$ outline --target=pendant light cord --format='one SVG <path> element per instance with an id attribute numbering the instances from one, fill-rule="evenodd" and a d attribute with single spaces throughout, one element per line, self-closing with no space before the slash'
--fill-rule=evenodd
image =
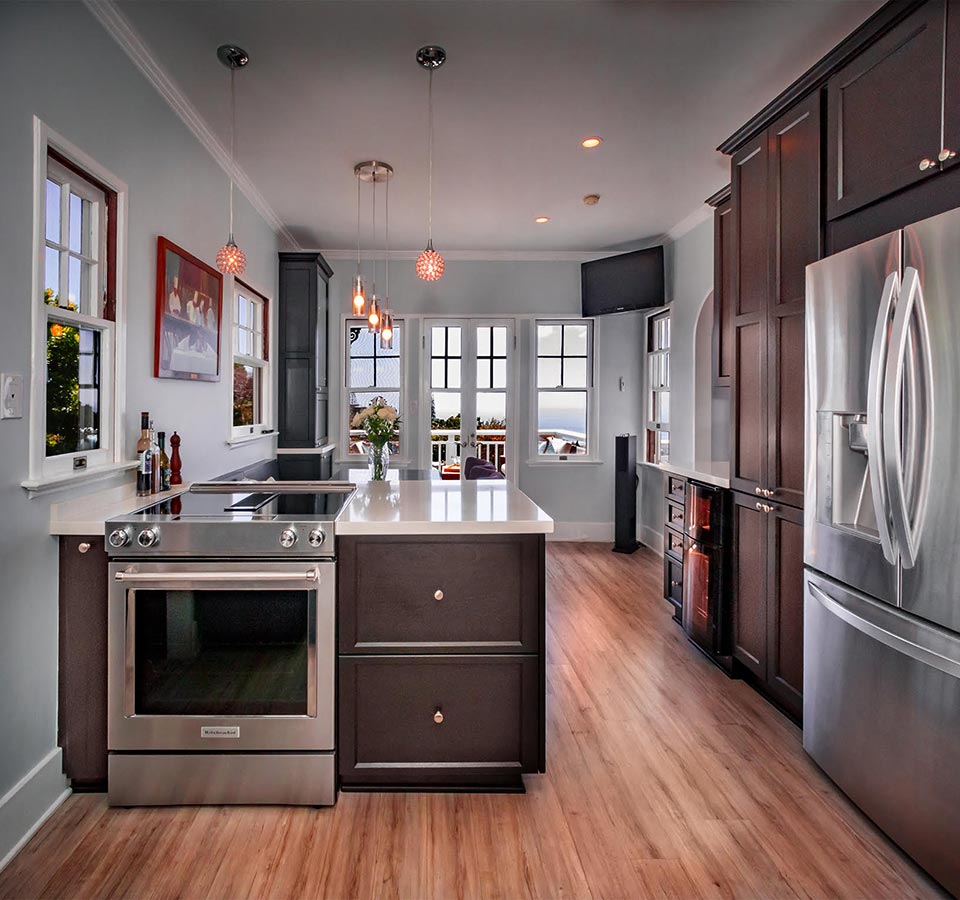
<path id="1" fill-rule="evenodd" d="M 385 195 L 385 291 L 384 298 L 389 304 L 389 252 L 389 178 L 386 182 Z"/>
<path id="2" fill-rule="evenodd" d="M 231 163 L 230 172 L 229 207 L 229 242 L 234 244 L 234 180 L 235 160 L 236 126 L 235 80 L 236 68 L 231 65 L 230 74 L 231 116 L 230 147 L 230 159 Z"/>
<path id="3" fill-rule="evenodd" d="M 433 163 L 433 119 L 432 88 L 433 68 L 428 69 L 428 242 L 432 247 L 432 185 Z"/>
<path id="4" fill-rule="evenodd" d="M 357 275 L 361 275 L 361 180 L 358 173 L 356 176 L 357 184 Z"/>
<path id="5" fill-rule="evenodd" d="M 376 189 L 377 181 L 376 168 L 374 168 L 372 183 L 372 226 L 373 234 L 372 245 L 375 249 L 376 243 Z M 376 297 L 376 287 L 377 265 L 376 253 L 374 251 L 373 258 L 373 271 L 372 296 Z"/>

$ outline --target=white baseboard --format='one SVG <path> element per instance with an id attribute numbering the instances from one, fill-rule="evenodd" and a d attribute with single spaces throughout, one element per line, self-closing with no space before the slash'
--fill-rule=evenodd
<path id="1" fill-rule="evenodd" d="M 661 556 L 663 555 L 663 537 L 662 532 L 651 528 L 649 526 L 641 525 L 639 531 L 638 539 L 646 546 Z"/>
<path id="2" fill-rule="evenodd" d="M 554 533 L 546 535 L 548 541 L 612 542 L 614 538 L 614 522 L 567 522 L 555 521 Z"/>
<path id="3" fill-rule="evenodd" d="M 71 793 L 62 770 L 62 755 L 60 747 L 56 747 L 2 797 L 0 797 L 0 871 L 4 868 L 16 855 L 49 817 Z"/>

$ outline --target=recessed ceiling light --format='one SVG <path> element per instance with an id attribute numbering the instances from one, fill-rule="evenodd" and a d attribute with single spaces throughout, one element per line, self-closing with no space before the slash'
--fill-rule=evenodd
<path id="1" fill-rule="evenodd" d="M 598 204 L 600 200 L 600 195 L 596 194 L 589 194 L 583 197 L 583 202 L 585 205 L 592 206 Z"/>
<path id="2" fill-rule="evenodd" d="M 540 224 L 544 224 L 549 222 L 550 218 L 547 216 L 539 216 L 535 218 L 535 223 Z"/>
<path id="3" fill-rule="evenodd" d="M 602 139 L 598 136 L 591 136 L 586 138 L 582 142 L 582 148 L 591 149 L 598 147 L 602 143 Z"/>

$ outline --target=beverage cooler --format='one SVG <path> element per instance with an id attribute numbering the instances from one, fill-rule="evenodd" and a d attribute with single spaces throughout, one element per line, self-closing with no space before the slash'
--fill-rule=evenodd
<path id="1" fill-rule="evenodd" d="M 731 663 L 730 612 L 725 598 L 729 512 L 728 493 L 725 489 L 690 481 L 687 488 L 684 526 L 685 538 L 683 576 L 682 625 L 691 641 L 728 671 Z"/>

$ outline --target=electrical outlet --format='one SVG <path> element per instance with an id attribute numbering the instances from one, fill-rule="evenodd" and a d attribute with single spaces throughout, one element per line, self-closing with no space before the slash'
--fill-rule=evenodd
<path id="1" fill-rule="evenodd" d="M 23 412 L 22 398 L 23 384 L 23 375 L 18 373 L 0 373 L 0 419 L 17 418 L 22 418 Z"/>

